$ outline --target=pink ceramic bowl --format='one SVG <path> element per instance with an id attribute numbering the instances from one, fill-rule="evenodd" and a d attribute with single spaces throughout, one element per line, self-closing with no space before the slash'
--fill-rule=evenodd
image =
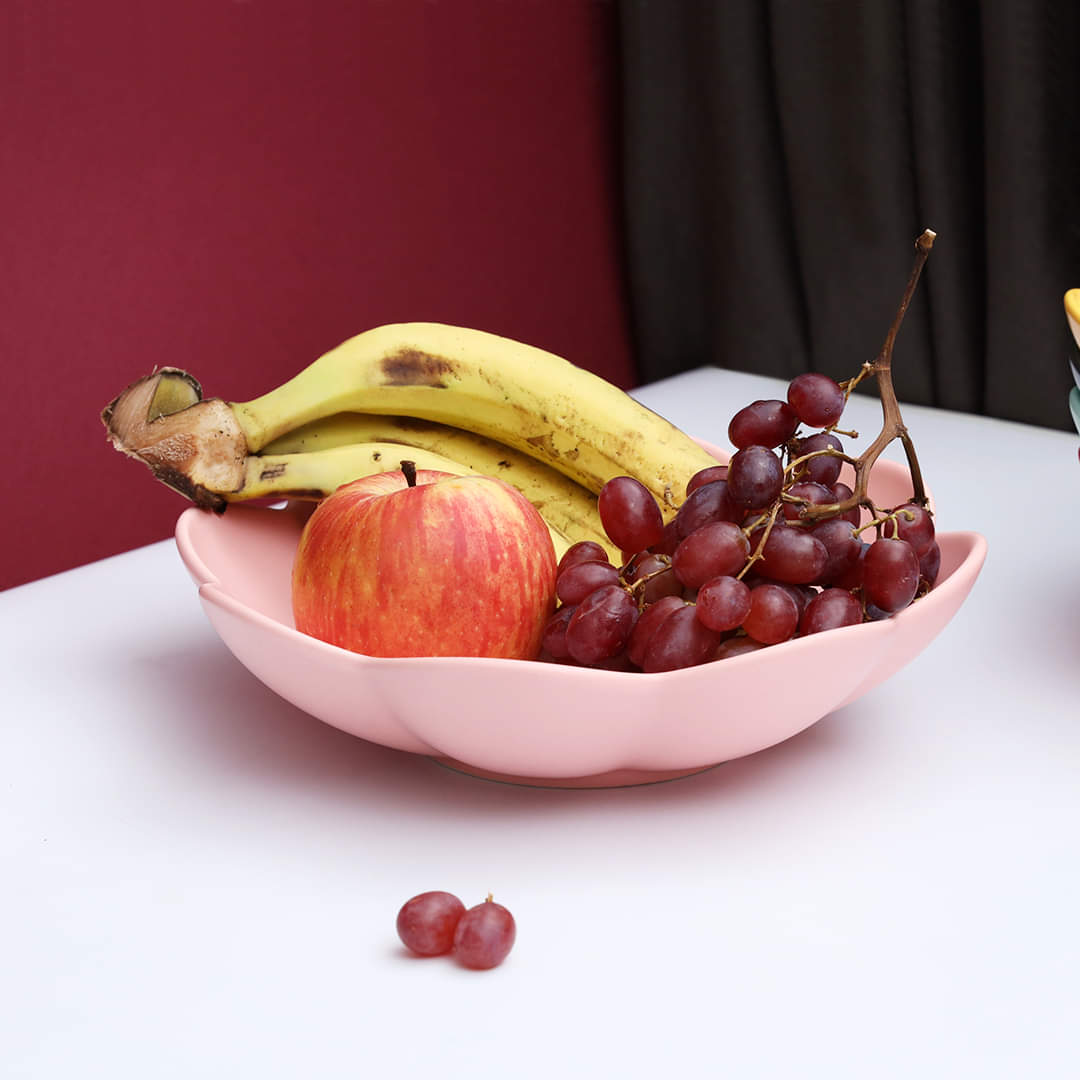
<path id="1" fill-rule="evenodd" d="M 646 675 L 513 660 L 462 658 L 377 658 L 356 654 L 299 633 L 293 626 L 290 595 L 291 565 L 306 511 L 234 506 L 221 516 L 191 507 L 180 516 L 176 531 L 177 545 L 213 627 L 240 662 L 273 691 L 317 719 L 375 743 L 432 757 L 475 774 L 540 785 L 605 786 L 669 779 L 767 748 L 794 735 L 878 685 L 920 653 L 952 618 L 970 591 L 985 558 L 986 540 L 972 532 L 939 534 L 943 565 L 933 592 L 891 619 L 822 633 L 738 657 L 685 670 Z M 911 496 L 910 475 L 896 463 L 880 462 L 872 472 L 870 493 L 879 506 L 897 505 Z"/>

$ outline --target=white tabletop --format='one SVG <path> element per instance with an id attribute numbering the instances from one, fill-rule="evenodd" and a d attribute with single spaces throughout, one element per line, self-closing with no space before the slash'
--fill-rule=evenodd
<path id="1" fill-rule="evenodd" d="M 6 1078 L 550 1077 L 1044 1078 L 1077 1076 L 1080 879 L 1080 464 L 1072 435 L 914 408 L 905 411 L 937 502 L 939 530 L 974 529 L 989 539 L 989 559 L 965 607 L 924 654 L 883 686 L 778 748 L 673 783 L 608 791 L 541 790 L 482 781 L 343 735 L 278 700 L 233 659 L 211 629 L 170 540 L 0 594 L 0 866 L 0 1074 Z M 490 891 L 517 916 L 518 943 L 504 966 L 483 974 L 404 955 L 393 926 L 399 904 L 424 889 L 449 889 L 474 904 Z M 693 433 L 723 443 L 730 413 L 752 399 L 780 394 L 777 381 L 708 369 L 644 388 L 637 396 Z M 867 436 L 876 432 L 877 402 L 866 399 L 848 410 Z"/>

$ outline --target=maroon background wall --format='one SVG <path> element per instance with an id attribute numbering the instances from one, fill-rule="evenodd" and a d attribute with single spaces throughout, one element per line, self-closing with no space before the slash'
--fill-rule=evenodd
<path id="1" fill-rule="evenodd" d="M 633 382 L 620 270 L 612 4 L 592 0 L 186 0 L 182 3 L 147 0 L 6 0 L 0 13 L 0 360 L 3 364 L 7 465 L 0 473 L 3 588 L 168 536 L 184 501 L 106 444 L 98 412 L 125 384 L 159 364 L 185 367 L 201 379 L 207 394 L 244 399 L 268 389 L 347 336 L 378 323 L 422 318 L 480 327 L 550 348 L 626 387 Z"/>

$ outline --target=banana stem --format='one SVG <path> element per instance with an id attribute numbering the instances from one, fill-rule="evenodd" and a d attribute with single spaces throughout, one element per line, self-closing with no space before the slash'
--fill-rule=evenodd
<path id="1" fill-rule="evenodd" d="M 229 407 L 218 399 L 202 399 L 199 383 L 189 374 L 176 368 L 163 368 L 132 383 L 104 408 L 100 415 L 110 441 L 119 451 L 145 463 L 159 480 L 193 500 L 197 505 L 220 512 L 226 507 L 221 493 L 234 490 L 243 482 L 247 445 Z"/>

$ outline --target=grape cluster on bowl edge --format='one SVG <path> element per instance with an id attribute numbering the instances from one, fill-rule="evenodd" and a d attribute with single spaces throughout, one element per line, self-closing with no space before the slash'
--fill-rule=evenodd
<path id="1" fill-rule="evenodd" d="M 865 522 L 858 505 L 850 506 L 854 491 L 839 479 L 846 456 L 835 429 L 856 379 L 843 386 L 824 374 L 807 373 L 790 381 L 786 400 L 758 400 L 738 411 L 731 421 L 727 436 L 736 450 L 728 464 L 707 468 L 689 479 L 684 503 L 666 526 L 658 502 L 641 483 L 624 475 L 609 480 L 599 494 L 598 508 L 606 534 L 623 553 L 622 567 L 613 566 L 603 546 L 586 540 L 570 547 L 559 562 L 556 590 L 559 604 L 544 629 L 543 660 L 628 671 L 661 672 L 724 659 L 820 631 L 890 617 L 933 587 L 941 564 L 931 513 L 917 500 L 883 513 L 872 506 Z M 871 528 L 877 536 L 871 544 L 862 537 Z M 818 430 L 804 435 L 799 425 Z"/>

